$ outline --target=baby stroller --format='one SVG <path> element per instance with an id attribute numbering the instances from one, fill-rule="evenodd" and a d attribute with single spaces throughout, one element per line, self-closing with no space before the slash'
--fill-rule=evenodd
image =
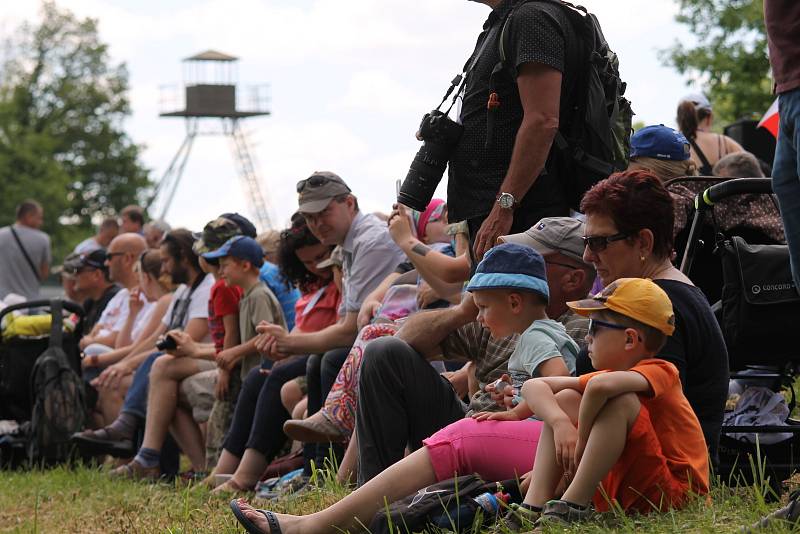
<path id="1" fill-rule="evenodd" d="M 2 339 L 0 343 L 0 417 L 2 434 L 0 434 L 0 466 L 16 466 L 29 457 L 30 431 L 32 415 L 35 400 L 33 376 L 34 368 L 38 360 L 54 343 L 64 350 L 67 365 L 79 376 L 81 371 L 79 342 L 85 312 L 79 304 L 57 299 L 52 301 L 36 300 L 13 305 L 0 310 L 0 325 L 2 329 Z M 23 310 L 36 311 L 35 315 L 24 315 L 16 313 Z M 86 410 L 81 406 L 75 406 L 73 410 Z"/>
<path id="2" fill-rule="evenodd" d="M 724 482 L 741 480 L 751 482 L 755 479 L 769 477 L 772 488 L 779 491 L 780 482 L 789 477 L 800 464 L 800 422 L 790 417 L 795 401 L 794 381 L 800 360 L 800 352 L 793 340 L 792 332 L 800 323 L 800 296 L 792 283 L 787 246 L 778 244 L 754 242 L 752 235 L 746 238 L 731 231 L 722 231 L 714 217 L 715 205 L 726 199 L 741 195 L 770 195 L 772 191 L 771 178 L 742 178 L 722 181 L 706 188 L 696 196 L 694 213 L 688 231 L 685 250 L 680 259 L 680 270 L 698 283 L 693 274 L 698 262 L 698 250 L 712 247 L 721 273 L 721 288 L 703 289 L 707 295 L 719 293 L 719 301 L 710 300 L 725 337 L 732 378 L 745 384 L 762 386 L 777 392 L 786 387 L 790 393 L 789 405 L 775 412 L 785 414 L 773 424 L 760 424 L 751 418 L 752 424 L 727 424 L 723 426 L 719 449 L 720 461 L 717 473 Z M 767 390 L 767 397 L 777 398 Z M 766 464 L 759 466 L 757 458 Z M 748 453 L 755 461 L 752 465 Z"/>

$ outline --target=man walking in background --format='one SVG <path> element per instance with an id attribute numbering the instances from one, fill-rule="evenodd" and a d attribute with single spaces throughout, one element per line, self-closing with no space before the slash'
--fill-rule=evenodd
<path id="1" fill-rule="evenodd" d="M 39 229 L 43 223 L 44 212 L 42 206 L 34 200 L 28 199 L 16 207 L 16 223 L 0 229 L 0 299 L 5 299 L 7 295 L 13 293 L 31 300 L 39 298 L 40 283 L 48 276 L 51 259 L 50 237 Z"/>

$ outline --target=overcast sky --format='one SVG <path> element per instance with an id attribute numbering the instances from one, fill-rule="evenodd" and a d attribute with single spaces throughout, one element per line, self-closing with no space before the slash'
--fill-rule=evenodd
<path id="1" fill-rule="evenodd" d="M 98 18 L 101 38 L 109 44 L 113 61 L 128 64 L 133 114 L 126 126 L 133 140 L 144 145 L 143 161 L 159 180 L 184 137 L 183 119 L 158 118 L 163 85 L 180 86 L 183 80 L 181 59 L 210 48 L 240 57 L 238 73 L 241 86 L 269 83 L 271 116 L 244 121 L 275 227 L 282 227 L 296 207 L 295 183 L 315 170 L 331 170 L 343 176 L 358 197 L 363 210 L 389 210 L 394 196 L 394 179 L 403 178 L 419 145 L 413 136 L 422 115 L 438 103 L 444 90 L 470 54 L 489 9 L 481 4 L 464 0 L 57 0 L 57 4 L 81 16 Z M 675 0 L 582 0 L 582 4 L 598 16 L 611 47 L 617 52 L 637 121 L 673 125 L 678 98 L 695 89 L 671 69 L 661 66 L 657 50 L 691 38 L 673 19 L 678 7 Z M 166 217 L 171 224 L 196 230 L 223 211 L 250 212 L 227 141 L 220 137 L 198 137 L 179 189 Z M 7 32 L 22 20 L 36 18 L 38 5 L 34 0 L 4 4 L 0 27 Z M 438 190 L 444 194 L 446 177 Z"/>

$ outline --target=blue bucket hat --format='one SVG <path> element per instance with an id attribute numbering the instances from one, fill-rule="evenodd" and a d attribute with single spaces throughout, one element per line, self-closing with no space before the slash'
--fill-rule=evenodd
<path id="1" fill-rule="evenodd" d="M 256 267 L 260 268 L 263 264 L 263 249 L 253 238 L 246 236 L 238 235 L 231 238 L 222 245 L 219 249 L 201 255 L 207 260 L 213 260 L 225 257 L 231 257 L 248 261 Z"/>
<path id="2" fill-rule="evenodd" d="M 549 290 L 546 275 L 546 269 L 544 260 L 541 254 L 531 247 L 514 243 L 503 243 L 489 250 L 477 267 L 475 273 L 466 287 L 466 291 L 472 292 L 491 289 L 502 289 L 533 292 L 542 296 L 545 300 L 549 300 Z"/>
<path id="3" fill-rule="evenodd" d="M 684 134 L 663 125 L 651 125 L 638 130 L 631 138 L 631 146 L 630 157 L 650 157 L 663 160 L 682 161 L 688 160 L 690 156 L 690 145 Z"/>

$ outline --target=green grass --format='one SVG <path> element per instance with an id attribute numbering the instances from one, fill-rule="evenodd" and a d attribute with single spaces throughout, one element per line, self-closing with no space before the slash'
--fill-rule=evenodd
<path id="1" fill-rule="evenodd" d="M 81 467 L 71 469 L 62 467 L 49 470 L 19 471 L 0 471 L 0 532 L 37 533 L 63 532 L 70 533 L 181 533 L 209 532 L 230 533 L 241 532 L 228 507 L 228 498 L 212 496 L 207 490 L 163 483 L 153 484 L 111 480 L 103 470 Z M 710 504 L 699 498 L 683 510 L 658 515 L 627 517 L 617 514 L 604 514 L 593 521 L 576 528 L 571 532 L 641 532 L 646 533 L 683 532 L 736 532 L 739 527 L 754 522 L 762 515 L 777 507 L 779 503 L 765 504 L 759 487 L 729 487 L 716 484 L 713 489 Z M 347 491 L 327 477 L 321 477 L 320 488 L 295 498 L 287 498 L 269 506 L 276 511 L 300 514 L 313 512 L 342 498 Z M 789 532 L 786 528 L 776 527 L 768 532 Z"/>

